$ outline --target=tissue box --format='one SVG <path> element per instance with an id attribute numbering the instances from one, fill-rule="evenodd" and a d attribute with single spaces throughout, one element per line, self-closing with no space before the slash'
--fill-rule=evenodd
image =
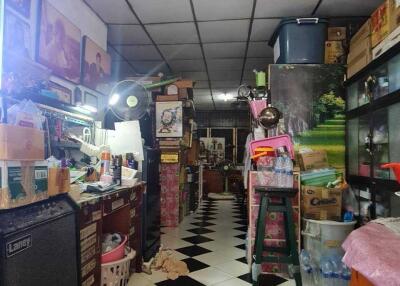
<path id="1" fill-rule="evenodd" d="M 44 132 L 38 129 L 4 124 L 0 124 L 0 160 L 12 160 L 29 161 L 44 160 Z"/>
<path id="2" fill-rule="evenodd" d="M 0 172 L 1 176 L 0 185 L 0 209 L 7 209 L 21 206 L 36 202 L 48 198 L 48 176 L 47 161 L 34 161 L 30 162 L 20 161 L 0 161 Z"/>

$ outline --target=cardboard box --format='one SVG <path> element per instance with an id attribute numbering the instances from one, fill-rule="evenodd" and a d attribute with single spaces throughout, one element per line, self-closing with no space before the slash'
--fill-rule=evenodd
<path id="1" fill-rule="evenodd" d="M 391 30 L 390 11 L 390 4 L 391 0 L 386 0 L 371 14 L 371 43 L 372 47 L 376 46 L 383 40 L 388 36 Z"/>
<path id="2" fill-rule="evenodd" d="M 320 150 L 322 151 L 316 151 L 300 154 L 299 155 L 299 163 L 302 171 L 306 171 L 314 169 L 319 169 L 324 168 L 329 166 L 326 151 Z"/>
<path id="3" fill-rule="evenodd" d="M 350 51 L 347 58 L 347 77 L 349 78 L 358 72 L 371 62 L 372 58 L 372 53 L 371 44 L 370 37 L 366 38 Z"/>
<path id="4" fill-rule="evenodd" d="M 18 126 L 4 124 L 0 124 L 0 160 L 10 160 L 29 161 L 44 160 L 44 132 L 38 129 Z"/>
<path id="5" fill-rule="evenodd" d="M 68 168 L 49 168 L 48 171 L 48 195 L 51 196 L 55 196 L 59 194 L 68 193 L 70 190 L 70 173 Z"/>
<path id="6" fill-rule="evenodd" d="M 354 48 L 358 46 L 359 43 L 363 41 L 371 35 L 371 21 L 369 20 L 367 20 L 361 27 L 357 32 L 351 39 L 350 44 L 350 51 Z"/>
<path id="7" fill-rule="evenodd" d="M 301 196 L 303 217 L 308 219 L 325 220 L 332 220 L 341 221 L 342 195 L 342 188 L 336 188 L 330 189 L 322 187 L 303 186 L 301 191 L 302 197 Z"/>
<path id="8" fill-rule="evenodd" d="M 344 63 L 345 59 L 345 52 L 343 46 L 343 42 L 341 41 L 326 41 L 325 44 L 325 64 L 331 64 Z"/>
<path id="9" fill-rule="evenodd" d="M 372 58 L 373 60 L 379 57 L 380 56 L 395 45 L 400 42 L 400 26 L 399 26 L 394 30 L 392 31 L 386 39 L 385 39 L 372 50 Z"/>
<path id="10" fill-rule="evenodd" d="M 328 27 L 328 41 L 341 41 L 346 40 L 346 27 Z"/>
<path id="11" fill-rule="evenodd" d="M 400 1 L 398 0 L 390 0 L 390 7 L 389 11 L 390 15 L 390 25 L 391 31 L 393 31 L 398 27 L 400 26 Z"/>
<path id="12" fill-rule="evenodd" d="M 20 161 L 0 161 L 0 172 L 1 176 L 0 185 L 0 209 L 5 209 L 18 207 L 35 202 L 48 198 L 48 176 L 47 161 L 41 161 L 30 162 Z"/>

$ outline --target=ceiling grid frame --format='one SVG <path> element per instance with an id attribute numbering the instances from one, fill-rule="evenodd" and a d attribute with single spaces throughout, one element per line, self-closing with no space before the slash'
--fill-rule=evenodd
<path id="1" fill-rule="evenodd" d="M 207 79 L 208 81 L 210 94 L 214 109 L 215 111 L 216 109 L 215 101 L 214 99 L 211 82 L 209 72 L 209 70 L 206 58 L 202 40 L 197 20 L 195 11 L 194 9 L 193 0 L 188 0 L 190 4 L 191 9 L 194 22 L 197 33 L 198 39 L 199 37 L 199 42 L 202 54 L 205 67 L 205 71 L 207 75 Z"/>

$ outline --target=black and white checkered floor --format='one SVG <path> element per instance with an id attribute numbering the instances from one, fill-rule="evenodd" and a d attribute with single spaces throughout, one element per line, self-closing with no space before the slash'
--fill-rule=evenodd
<path id="1" fill-rule="evenodd" d="M 245 257 L 245 237 L 247 229 L 247 220 L 246 213 L 242 210 L 241 206 L 233 201 L 204 201 L 201 207 L 196 213 L 186 217 L 179 226 L 178 228 L 162 228 L 162 244 L 167 248 L 174 249 L 173 253 L 176 258 L 186 262 L 190 271 L 188 276 L 181 277 L 176 280 L 168 280 L 166 274 L 160 271 L 153 271 L 153 275 L 148 275 L 144 273 L 135 274 L 130 278 L 129 286 L 198 286 L 206 285 L 225 286 L 244 286 L 251 285 L 251 277 Z M 289 281 L 280 285 L 291 286 L 293 282 Z"/>

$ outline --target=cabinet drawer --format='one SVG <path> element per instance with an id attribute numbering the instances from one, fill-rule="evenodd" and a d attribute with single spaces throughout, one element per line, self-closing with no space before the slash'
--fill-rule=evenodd
<path id="1" fill-rule="evenodd" d="M 130 191 L 128 190 L 123 190 L 104 197 L 103 198 L 103 208 L 104 216 L 108 215 L 119 209 L 129 205 L 130 201 Z"/>

